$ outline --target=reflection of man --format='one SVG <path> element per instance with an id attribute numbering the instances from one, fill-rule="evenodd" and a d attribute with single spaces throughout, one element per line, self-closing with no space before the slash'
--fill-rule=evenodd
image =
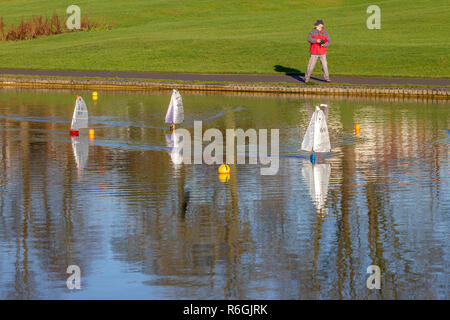
<path id="1" fill-rule="evenodd" d="M 326 55 L 327 47 L 329 46 L 330 40 L 328 33 L 325 29 L 322 20 L 317 20 L 315 24 L 315 28 L 310 31 L 307 39 L 310 44 L 310 57 L 305 76 L 305 83 L 308 83 L 312 72 L 318 59 L 320 59 L 321 64 L 324 75 L 326 82 L 331 82 L 330 81 L 327 65 Z"/>

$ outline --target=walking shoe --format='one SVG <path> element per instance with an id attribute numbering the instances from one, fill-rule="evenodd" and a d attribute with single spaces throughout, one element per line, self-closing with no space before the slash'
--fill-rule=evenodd
<path id="1" fill-rule="evenodd" d="M 325 79 L 326 82 L 329 83 L 332 81 L 328 78 L 329 79 Z"/>

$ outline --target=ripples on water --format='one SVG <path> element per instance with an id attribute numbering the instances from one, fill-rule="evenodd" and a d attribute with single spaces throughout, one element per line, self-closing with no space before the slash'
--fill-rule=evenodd
<path id="1" fill-rule="evenodd" d="M 0 297 L 4 299 L 55 298 L 142 298 L 146 299 L 185 298 L 337 299 L 448 298 L 448 214 L 450 210 L 449 139 L 449 104 L 441 101 L 404 101 L 284 96 L 248 96 L 183 94 L 186 118 L 185 127 L 192 131 L 193 120 L 203 120 L 203 128 L 280 129 L 280 169 L 276 176 L 261 176 L 259 165 L 232 165 L 230 179 L 226 183 L 219 181 L 216 165 L 176 165 L 171 162 L 170 147 L 166 145 L 166 126 L 163 121 L 171 93 L 129 94 L 101 92 L 97 103 L 90 101 L 88 92 L 82 93 L 89 107 L 91 127 L 95 129 L 95 139 L 91 141 L 85 131 L 76 139 L 67 135 L 77 92 L 53 91 L 2 90 L 0 94 L 0 258 Z M 299 149 L 313 106 L 324 102 L 330 104 L 329 125 L 333 155 L 313 167 Z M 72 292 L 66 288 L 66 267 L 73 264 L 80 265 L 82 272 L 82 290 Z M 367 267 L 373 264 L 380 266 L 382 273 L 382 288 L 376 292 L 366 289 Z M 361 135 L 354 135 L 354 123 L 361 124 Z"/>

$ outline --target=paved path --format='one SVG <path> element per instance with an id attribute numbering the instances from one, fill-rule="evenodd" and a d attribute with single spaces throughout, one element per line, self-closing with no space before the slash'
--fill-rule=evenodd
<path id="1" fill-rule="evenodd" d="M 0 75 L 22 75 L 45 76 L 74 77 L 95 77 L 108 78 L 131 79 L 175 80 L 192 81 L 225 82 L 250 83 L 296 83 L 300 84 L 304 83 L 303 76 L 285 74 L 294 69 L 282 68 L 279 75 L 236 74 L 207 74 L 185 73 L 168 73 L 146 72 L 117 72 L 95 71 L 45 70 L 15 69 L 0 69 Z M 332 83 L 337 84 L 370 85 L 419 85 L 442 86 L 450 86 L 450 79 L 412 78 L 365 77 L 335 76 L 331 76 Z M 315 81 L 320 84 L 324 81 L 320 78 L 311 77 L 311 80 Z"/>

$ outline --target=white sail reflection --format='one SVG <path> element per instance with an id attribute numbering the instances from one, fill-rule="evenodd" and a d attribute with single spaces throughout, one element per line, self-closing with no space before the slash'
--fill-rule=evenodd
<path id="1" fill-rule="evenodd" d="M 89 149 L 89 142 L 86 138 L 80 137 L 73 137 L 71 138 L 72 142 L 72 147 L 75 159 L 76 164 L 78 171 L 80 177 L 88 161 Z"/>
<path id="2" fill-rule="evenodd" d="M 331 165 L 328 163 L 318 163 L 313 165 L 309 162 L 305 162 L 302 168 L 302 174 L 308 186 L 312 200 L 315 206 L 318 211 L 322 211 L 325 207 L 328 191 L 331 169 Z"/>
<path id="3" fill-rule="evenodd" d="M 183 160 L 183 155 L 182 151 L 183 149 L 182 147 L 183 135 L 179 134 L 177 134 L 176 131 L 173 132 L 169 134 L 166 134 L 165 139 L 166 137 L 166 144 L 169 149 L 169 154 L 173 163 L 175 168 L 179 167 Z"/>

